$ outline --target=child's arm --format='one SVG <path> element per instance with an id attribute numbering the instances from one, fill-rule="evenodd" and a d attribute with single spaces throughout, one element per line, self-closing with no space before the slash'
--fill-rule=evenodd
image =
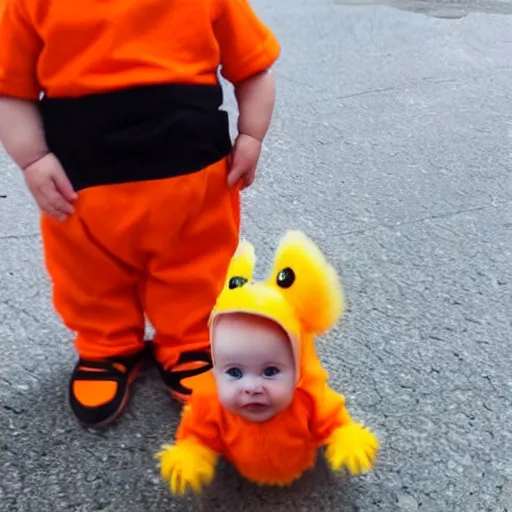
<path id="1" fill-rule="evenodd" d="M 155 455 L 160 461 L 161 476 L 164 481 L 168 481 L 172 494 L 185 494 L 189 488 L 198 493 L 211 482 L 214 476 L 216 463 L 222 450 L 222 441 L 216 413 L 216 401 L 193 399 L 191 404 L 184 406 L 180 423 L 176 435 L 175 443 L 171 445 L 163 445 L 162 450 Z"/>
<path id="2" fill-rule="evenodd" d="M 275 100 L 275 85 L 273 75 L 270 69 L 250 77 L 235 86 L 235 95 L 237 99 L 239 109 L 238 132 L 241 135 L 247 135 L 261 142 L 265 137 L 269 127 L 273 111 Z"/>
<path id="3" fill-rule="evenodd" d="M 261 151 L 261 146 L 269 127 L 275 102 L 275 88 L 273 75 L 269 69 L 246 79 L 235 85 L 235 94 L 238 104 L 239 111 L 238 128 L 238 136 L 236 140 L 232 156 L 231 167 L 228 182 L 231 187 L 241 180 L 241 188 L 245 188 L 251 185 L 254 180 L 257 165 Z"/>
<path id="4" fill-rule="evenodd" d="M 23 171 L 26 183 L 30 191 L 41 210 L 59 220 L 63 220 L 75 211 L 71 202 L 76 199 L 76 195 L 59 161 L 47 148 L 41 119 L 37 106 L 34 101 L 5 96 L 0 96 L 0 140 L 6 152 Z"/>
<path id="5" fill-rule="evenodd" d="M 273 32 L 259 18 L 251 6 L 249 0 L 212 0 L 213 29 L 219 45 L 222 76 L 234 85 L 239 111 L 238 129 L 239 133 L 233 149 L 230 173 L 228 179 L 230 185 L 240 184 L 242 189 L 252 184 L 261 151 L 261 145 L 268 129 L 274 106 L 274 79 L 270 70 L 280 55 L 280 46 Z"/>
<path id="6" fill-rule="evenodd" d="M 36 103 L 32 101 L 5 96 L 0 96 L 0 140 L 6 151 L 13 160 L 21 169 L 25 169 L 38 160 L 49 153 L 46 143 L 43 130 L 42 123 Z"/>
<path id="7" fill-rule="evenodd" d="M 43 126 L 38 107 L 39 94 L 41 90 L 37 75 L 37 61 L 45 45 L 33 24 L 33 19 L 27 9 L 27 2 L 15 0 L 1 0 L 0 17 L 0 142 L 14 162 L 23 170 L 25 180 L 40 209 L 55 218 L 63 220 L 74 211 L 71 202 L 76 197 L 65 173 L 57 159 L 48 149 L 45 139 Z"/>
<path id="8" fill-rule="evenodd" d="M 331 468 L 336 471 L 346 467 L 352 474 L 358 474 L 369 470 L 373 465 L 379 444 L 377 439 L 369 429 L 361 424 L 354 422 L 345 406 L 345 398 L 325 384 L 317 389 L 312 397 L 314 403 L 312 412 L 311 431 L 314 437 L 326 446 L 325 456 Z"/>

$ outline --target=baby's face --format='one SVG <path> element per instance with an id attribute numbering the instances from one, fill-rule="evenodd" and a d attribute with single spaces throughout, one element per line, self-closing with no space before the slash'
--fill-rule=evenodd
<path id="1" fill-rule="evenodd" d="M 267 421 L 291 404 L 295 388 L 294 369 L 294 361 L 290 341 L 284 332 L 273 322 L 254 316 L 233 314 L 219 317 L 213 335 L 213 353 L 215 364 L 213 372 L 216 380 L 220 401 L 226 409 L 250 421 L 257 422 Z"/>

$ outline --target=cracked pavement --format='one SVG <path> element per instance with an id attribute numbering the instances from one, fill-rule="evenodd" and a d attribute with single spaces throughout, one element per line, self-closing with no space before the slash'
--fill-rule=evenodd
<path id="1" fill-rule="evenodd" d="M 0 338 L 3 350 L 0 370 L 0 508 L 1 512 L 64 511 L 257 511 L 265 508 L 273 511 L 512 512 L 512 294 L 512 166 L 511 17 L 471 7 L 462 17 L 436 16 L 383 6 L 346 6 L 322 0 L 253 0 L 254 7 L 275 30 L 284 49 L 275 70 L 278 89 L 277 111 L 263 152 L 258 182 L 245 194 L 244 233 L 256 245 L 259 273 L 265 273 L 277 241 L 286 228 L 303 229 L 319 243 L 341 274 L 349 306 L 341 325 L 318 342 L 320 355 L 331 375 L 333 387 L 345 394 L 353 417 L 370 425 L 383 444 L 375 471 L 361 477 L 331 476 L 319 456 L 318 467 L 287 490 L 260 489 L 244 481 L 225 463 L 219 468 L 214 485 L 201 497 L 172 498 L 160 480 L 152 454 L 172 439 L 179 412 L 153 371 L 137 382 L 129 409 L 112 429 L 101 434 L 78 427 L 67 406 L 67 380 L 74 362 L 71 338 L 51 309 L 49 284 L 43 268 L 37 214 L 19 173 L 5 155 L 0 152 Z M 233 114 L 233 95 L 228 87 L 226 104 Z"/>

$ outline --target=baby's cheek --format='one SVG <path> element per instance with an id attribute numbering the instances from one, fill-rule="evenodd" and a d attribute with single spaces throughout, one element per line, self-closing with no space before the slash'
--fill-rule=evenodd
<path id="1" fill-rule="evenodd" d="M 232 383 L 220 382 L 217 386 L 219 399 L 223 406 L 229 409 L 233 409 L 236 404 L 236 387 Z"/>
<path id="2" fill-rule="evenodd" d="M 274 391 L 274 400 L 280 408 L 284 408 L 288 406 L 293 396 L 293 389 L 285 382 L 280 382 L 276 384 Z"/>

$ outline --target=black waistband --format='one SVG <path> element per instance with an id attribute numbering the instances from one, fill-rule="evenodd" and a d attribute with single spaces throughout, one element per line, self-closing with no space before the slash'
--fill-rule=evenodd
<path id="1" fill-rule="evenodd" d="M 220 86 L 187 85 L 166 84 L 145 86 L 78 98 L 42 98 L 40 106 L 48 147 L 60 160 L 76 190 L 96 185 L 120 183 L 165 178 L 195 172 L 222 159 L 231 151 L 228 114 L 220 109 L 222 102 L 222 90 Z"/>

